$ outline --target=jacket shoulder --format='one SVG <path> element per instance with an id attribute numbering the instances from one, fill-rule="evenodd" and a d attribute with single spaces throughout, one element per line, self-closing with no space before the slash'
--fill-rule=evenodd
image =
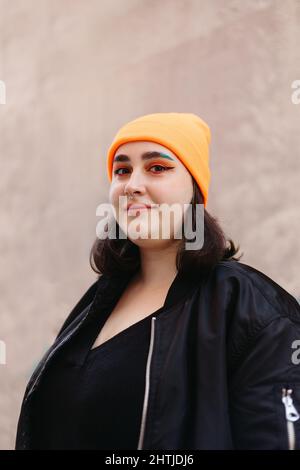
<path id="1" fill-rule="evenodd" d="M 265 326 L 276 317 L 287 317 L 294 322 L 300 323 L 300 306 L 296 298 L 276 282 L 264 273 L 248 264 L 233 260 L 226 260 L 218 263 L 212 274 L 214 285 L 222 287 L 227 290 L 230 298 L 231 312 L 235 311 L 244 323 L 250 323 L 256 328 Z"/>
<path id="2" fill-rule="evenodd" d="M 253 349 L 255 344 L 259 344 L 258 337 L 264 342 L 264 347 L 271 350 L 274 345 L 275 335 L 277 334 L 281 341 L 287 341 L 280 351 L 279 357 L 285 351 L 290 350 L 291 337 L 298 339 L 300 331 L 300 305 L 292 295 L 267 275 L 255 268 L 239 261 L 230 260 L 220 262 L 212 274 L 212 294 L 223 306 L 222 312 L 226 317 L 226 337 L 228 357 L 230 370 L 234 370 L 241 359 L 245 354 Z"/>

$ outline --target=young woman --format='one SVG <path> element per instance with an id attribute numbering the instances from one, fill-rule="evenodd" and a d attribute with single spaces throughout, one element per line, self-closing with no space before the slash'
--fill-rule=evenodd
<path id="1" fill-rule="evenodd" d="M 158 113 L 139 117 L 123 126 L 116 135 L 108 151 L 107 168 L 110 185 L 109 198 L 116 224 L 116 232 L 109 230 L 106 238 L 97 238 L 91 250 L 90 265 L 99 275 L 67 317 L 53 344 L 41 360 L 28 383 L 22 403 L 16 439 L 16 449 L 103 449 L 110 450 L 133 449 L 163 450 L 196 449 L 300 449 L 300 307 L 295 298 L 262 272 L 240 261 L 233 240 L 227 240 L 216 219 L 206 211 L 210 175 L 209 164 L 210 129 L 204 121 L 193 113 Z M 189 215 L 193 231 L 203 228 L 204 240 L 198 246 L 187 244 L 189 232 L 178 230 L 188 226 Z M 175 204 L 181 217 L 168 218 L 161 210 L 163 206 L 170 208 Z M 168 237 L 163 236 L 164 225 L 170 229 Z"/>

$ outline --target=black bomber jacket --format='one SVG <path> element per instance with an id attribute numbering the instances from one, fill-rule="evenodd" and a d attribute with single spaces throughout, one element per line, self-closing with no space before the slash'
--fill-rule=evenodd
<path id="1" fill-rule="evenodd" d="M 172 314 L 151 317 L 151 336 L 145 373 L 145 390 L 138 449 L 152 450 L 245 449 L 300 449 L 300 306 L 294 297 L 266 275 L 249 265 L 234 260 L 220 261 L 205 278 L 189 280 L 178 273 L 168 291 L 163 308 Z M 34 441 L 31 429 L 32 404 L 39 391 L 39 385 L 53 357 L 63 352 L 64 346 L 92 316 L 113 308 L 130 278 L 124 274 L 113 278 L 102 275 L 85 293 L 66 318 L 54 342 L 41 359 L 28 382 L 21 406 L 17 429 L 15 450 L 34 449 Z"/>

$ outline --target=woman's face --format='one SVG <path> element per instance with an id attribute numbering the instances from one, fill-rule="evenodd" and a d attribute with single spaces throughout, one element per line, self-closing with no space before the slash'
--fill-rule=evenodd
<path id="1" fill-rule="evenodd" d="M 193 194 L 192 176 L 172 151 L 160 144 L 148 141 L 135 141 L 122 144 L 115 153 L 112 170 L 112 180 L 109 193 L 109 201 L 112 205 L 115 212 L 115 218 L 127 237 L 138 246 L 157 247 L 163 247 L 174 242 L 174 233 L 182 224 L 183 211 L 180 221 L 171 218 L 166 218 L 166 212 L 161 212 L 158 208 L 164 203 L 164 210 L 174 204 L 182 210 L 186 210 L 183 204 L 190 204 Z M 132 209 L 127 212 L 127 204 L 137 204 L 154 205 L 149 209 L 144 210 Z M 162 222 L 167 223 L 170 231 L 166 238 L 162 231 Z M 130 233 L 143 232 L 143 238 L 134 238 Z M 127 196 L 132 195 L 132 200 Z M 153 233 L 157 234 L 153 238 Z"/>

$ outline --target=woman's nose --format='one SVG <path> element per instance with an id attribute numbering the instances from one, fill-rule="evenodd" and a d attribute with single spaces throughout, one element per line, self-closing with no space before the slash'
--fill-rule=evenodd
<path id="1" fill-rule="evenodd" d="M 130 177 L 125 186 L 125 192 L 129 191 L 127 192 L 133 193 L 137 191 L 141 192 L 145 191 L 145 183 L 143 175 L 138 171 L 133 171 L 130 176 Z"/>

